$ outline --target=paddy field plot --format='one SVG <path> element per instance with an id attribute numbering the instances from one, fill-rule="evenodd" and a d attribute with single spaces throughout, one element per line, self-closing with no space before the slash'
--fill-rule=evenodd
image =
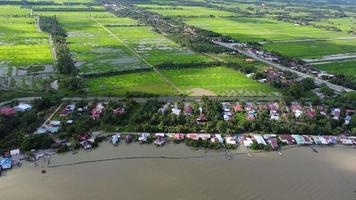
<path id="1" fill-rule="evenodd" d="M 73 55 L 76 65 L 80 70 L 80 74 L 89 74 L 113 72 L 132 70 L 145 68 L 149 68 L 146 64 L 142 63 L 139 58 L 132 54 L 123 44 L 119 42 L 99 25 L 93 18 L 100 18 L 104 24 L 112 24 L 125 26 L 135 24 L 137 23 L 133 20 L 126 18 L 119 19 L 115 17 L 110 13 L 106 12 L 80 12 L 63 11 L 59 12 L 36 12 L 37 15 L 42 15 L 51 16 L 56 15 L 59 22 L 68 34 L 67 40 L 70 50 Z"/>
<path id="2" fill-rule="evenodd" d="M 0 76 L 5 76 L 26 75 L 26 70 L 31 69 L 33 73 L 35 68 L 41 71 L 48 65 L 53 65 L 53 60 L 50 49 L 48 34 L 46 33 L 40 32 L 36 26 L 34 18 L 16 17 L 0 17 L 0 68 L 2 68 L 2 72 Z"/>
<path id="3" fill-rule="evenodd" d="M 302 26 L 289 23 L 266 18 L 238 18 L 194 18 L 186 19 L 185 22 L 190 25 L 200 28 L 208 30 L 230 36 L 235 39 L 241 41 L 258 42 L 262 41 L 295 40 L 305 39 L 326 38 L 344 37 L 349 36 L 346 34 L 332 31 L 328 31 L 319 29 L 309 26 Z"/>
<path id="4" fill-rule="evenodd" d="M 320 41 L 300 42 L 280 43 L 276 43 L 266 44 L 261 47 L 269 51 L 273 51 L 285 56 L 291 57 L 302 58 L 319 58 L 323 56 L 326 56 L 335 54 L 339 54 L 356 53 L 356 39 L 352 39 L 348 40 L 336 40 Z"/>
<path id="5" fill-rule="evenodd" d="M 248 78 L 243 74 L 235 70 L 224 67 L 208 67 L 206 68 L 169 69 L 161 70 L 159 71 L 185 94 L 192 96 L 266 96 L 280 95 L 277 90 L 267 85 L 261 84 L 253 80 Z M 156 72 L 148 71 L 149 72 L 131 73 L 107 77 L 103 77 L 92 79 L 87 79 L 86 82 L 90 94 L 107 95 L 123 95 L 129 92 L 162 95 L 176 95 L 179 93 L 172 87 Z"/>
<path id="6" fill-rule="evenodd" d="M 211 62 L 210 58 L 193 52 L 187 48 L 183 48 L 169 39 L 160 34 L 153 31 L 151 27 L 139 25 L 137 21 L 132 19 L 123 17 L 116 17 L 106 12 L 35 12 L 39 15 L 57 15 L 60 23 L 68 33 L 67 39 L 70 49 L 73 53 L 77 66 L 83 74 L 88 74 L 101 73 L 117 71 L 126 71 L 147 68 L 149 67 L 142 59 L 154 66 L 159 64 L 174 63 Z"/>
<path id="7" fill-rule="evenodd" d="M 132 73 L 118 75 L 107 77 L 101 77 L 93 79 L 87 79 L 85 83 L 89 90 L 89 94 L 94 95 L 101 95 L 105 96 L 110 95 L 125 95 L 126 93 L 147 94 L 168 96 L 177 94 L 176 90 L 167 83 L 158 73 L 151 70 L 151 71 Z"/>
<path id="8" fill-rule="evenodd" d="M 247 78 L 246 75 L 236 70 L 224 67 L 208 67 L 206 68 L 195 68 L 177 69 L 173 69 L 161 70 L 161 72 L 179 88 L 189 95 L 196 96 L 201 96 L 205 95 L 212 96 L 265 96 L 278 95 L 278 90 L 275 89 L 267 85 L 261 84 L 254 80 Z"/>
<path id="9" fill-rule="evenodd" d="M 154 32 L 151 27 L 145 26 L 134 26 L 130 27 L 109 27 L 109 30 L 117 36 L 121 40 L 141 56 L 146 59 L 149 63 L 153 65 L 157 65 L 165 63 L 173 63 L 178 64 L 182 63 L 203 62 L 207 62 L 212 61 L 208 57 L 198 54 L 186 48 L 180 47 L 179 45 L 158 33 Z M 100 21 L 101 19 L 97 20 Z"/>
<path id="10" fill-rule="evenodd" d="M 164 16 L 169 16 L 190 17 L 200 17 L 205 16 L 210 17 L 208 16 L 222 17 L 233 16 L 237 15 L 237 14 L 230 12 L 214 9 L 205 7 L 195 6 L 166 6 L 147 4 L 137 4 L 136 6 L 143 8 L 144 8 L 150 11 L 155 12 Z"/>
<path id="11" fill-rule="evenodd" d="M 347 61 L 343 61 L 333 62 L 322 64 L 318 64 L 314 66 L 325 71 L 338 74 L 339 73 L 356 76 L 356 60 L 351 60 Z"/>
<path id="12" fill-rule="evenodd" d="M 345 32 L 352 31 L 356 32 L 356 17 L 347 17 L 343 18 L 338 18 L 322 19 L 321 21 L 317 22 L 312 22 L 313 24 L 325 26 L 332 26 L 337 28 Z"/>
<path id="13" fill-rule="evenodd" d="M 32 6 L 33 11 L 105 11 L 105 8 L 100 6 L 95 6 L 77 5 L 34 5 L 36 6 Z"/>
<path id="14" fill-rule="evenodd" d="M 30 11 L 29 9 L 21 8 L 20 6 L 16 5 L 0 5 L 0 16 L 28 16 L 30 15 Z"/>

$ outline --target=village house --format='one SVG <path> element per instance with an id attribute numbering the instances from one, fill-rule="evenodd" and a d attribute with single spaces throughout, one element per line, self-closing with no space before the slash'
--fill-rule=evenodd
<path id="1" fill-rule="evenodd" d="M 112 135 L 112 137 L 111 141 L 113 145 L 117 145 L 119 143 L 121 136 L 120 134 L 116 133 Z"/>
<path id="2" fill-rule="evenodd" d="M 181 109 L 179 109 L 177 104 L 176 103 L 172 109 L 171 108 L 172 113 L 178 116 L 180 115 L 181 111 Z"/>
<path id="3" fill-rule="evenodd" d="M 253 144 L 253 140 L 252 140 L 251 136 L 246 135 L 242 135 L 240 138 L 240 142 L 241 140 L 242 142 L 243 143 L 245 147 L 249 147 Z"/>
<path id="4" fill-rule="evenodd" d="M 292 102 L 291 105 L 291 110 L 294 114 L 295 118 L 300 118 L 303 114 L 303 110 L 301 105 L 297 102 Z"/>
<path id="5" fill-rule="evenodd" d="M 234 138 L 230 136 L 226 136 L 225 139 L 225 143 L 231 145 L 236 145 L 237 144 L 235 139 Z"/>
<path id="6" fill-rule="evenodd" d="M 258 144 L 267 145 L 267 144 L 263 137 L 259 134 L 255 134 L 251 137 L 253 137 L 254 141 L 256 141 Z"/>
<path id="7" fill-rule="evenodd" d="M 246 113 L 247 115 L 247 119 L 249 120 L 253 120 L 257 117 L 257 113 L 253 104 L 251 103 L 246 103 L 245 106 Z"/>
<path id="8" fill-rule="evenodd" d="M 341 110 L 338 108 L 334 108 L 331 113 L 331 114 L 333 117 L 332 118 L 336 120 L 339 120 L 341 114 Z"/>
<path id="9" fill-rule="evenodd" d="M 223 143 L 224 141 L 224 140 L 221 135 L 222 134 L 213 134 L 211 138 L 211 142 L 216 143 Z"/>
<path id="10" fill-rule="evenodd" d="M 113 110 L 113 114 L 117 115 L 121 115 L 125 113 L 125 110 L 123 106 L 121 106 L 117 107 L 117 108 Z"/>
<path id="11" fill-rule="evenodd" d="M 3 107 L 1 108 L 0 109 L 0 115 L 9 116 L 14 115 L 16 113 L 16 109 L 15 108 L 7 107 Z"/>
<path id="12" fill-rule="evenodd" d="M 288 134 L 281 134 L 283 135 L 279 135 L 279 138 L 281 141 L 282 142 L 289 145 L 293 145 L 295 142 L 294 138 L 290 135 Z"/>
<path id="13" fill-rule="evenodd" d="M 23 103 L 19 103 L 18 105 L 13 108 L 18 112 L 26 112 L 31 110 L 32 108 L 33 107 L 29 104 Z"/>
<path id="14" fill-rule="evenodd" d="M 239 103 L 237 102 L 233 108 L 234 108 L 234 112 L 237 113 L 238 112 L 242 112 L 243 110 L 243 106 Z"/>
<path id="15" fill-rule="evenodd" d="M 184 114 L 186 115 L 190 115 L 188 116 L 192 115 L 193 111 L 193 109 L 191 103 L 187 102 L 185 102 L 184 105 Z"/>
<path id="16" fill-rule="evenodd" d="M 269 144 L 270 144 L 273 150 L 278 150 L 279 148 L 279 146 L 277 140 L 277 135 L 273 134 L 264 134 L 263 137 L 267 142 Z"/>
<path id="17" fill-rule="evenodd" d="M 197 124 L 203 124 L 208 121 L 207 117 L 206 116 L 203 112 L 200 112 L 199 117 L 197 119 Z"/>
<path id="18" fill-rule="evenodd" d="M 164 104 L 161 108 L 160 107 L 158 111 L 162 113 L 163 115 L 166 111 L 167 112 L 168 109 L 170 105 L 170 103 L 168 103 Z"/>
<path id="19" fill-rule="evenodd" d="M 93 120 L 97 119 L 101 116 L 103 112 L 105 107 L 104 106 L 102 103 L 98 103 L 91 111 L 91 117 Z"/>
<path id="20" fill-rule="evenodd" d="M 231 111 L 231 104 L 227 102 L 223 102 L 222 104 L 223 114 L 223 119 L 226 121 L 228 121 L 232 119 L 233 115 Z"/>
<path id="21" fill-rule="evenodd" d="M 142 144 L 147 142 L 148 138 L 150 135 L 150 133 L 141 133 L 141 134 L 138 138 L 139 143 Z"/>

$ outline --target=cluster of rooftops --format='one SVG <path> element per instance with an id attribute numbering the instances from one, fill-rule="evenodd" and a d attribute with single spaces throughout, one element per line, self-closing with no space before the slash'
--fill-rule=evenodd
<path id="1" fill-rule="evenodd" d="M 112 135 L 112 143 L 117 144 L 120 139 L 125 139 L 126 142 L 129 142 L 126 139 L 134 134 L 139 135 L 138 142 L 142 143 L 146 143 L 150 137 L 155 139 L 155 145 L 157 141 L 164 141 L 164 143 L 170 140 L 183 141 L 181 140 L 187 139 L 205 141 L 209 141 L 213 143 L 219 143 L 232 145 L 236 145 L 240 144 L 246 147 L 250 147 L 254 143 L 265 145 L 271 145 L 272 149 L 277 150 L 281 144 L 286 145 L 333 145 L 337 144 L 350 145 L 356 145 L 356 136 L 326 136 L 304 135 L 297 135 L 283 134 L 279 135 L 273 134 L 247 134 L 225 135 L 220 134 L 200 133 L 142 133 L 122 134 L 116 133 Z"/>

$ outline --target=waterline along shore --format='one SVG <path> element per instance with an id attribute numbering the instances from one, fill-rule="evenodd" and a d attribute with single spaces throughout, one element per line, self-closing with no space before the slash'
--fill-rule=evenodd
<path id="1" fill-rule="evenodd" d="M 283 157 L 274 152 L 251 151 L 252 157 L 248 156 L 245 147 L 239 147 L 231 151 L 233 159 L 227 160 L 223 150 L 210 150 L 190 148 L 185 145 L 170 143 L 163 147 L 157 148 L 152 145 L 134 143 L 130 144 L 120 143 L 117 147 L 108 142 L 101 143 L 100 147 L 94 150 L 81 150 L 76 153 L 52 154 L 49 166 L 59 166 L 57 167 L 47 167 L 47 163 L 41 159 L 37 161 L 37 167 L 25 161 L 22 167 L 5 172 L 0 179 L 0 187 L 3 197 L 8 200 L 20 199 L 25 196 L 29 200 L 41 198 L 52 199 L 112 199 L 116 198 L 133 199 L 205 199 L 233 198 L 240 199 L 299 199 L 348 200 L 354 198 L 355 168 L 356 161 L 355 150 L 351 147 L 342 147 L 338 145 L 324 148 L 317 146 L 318 153 L 313 152 L 308 146 L 291 146 L 282 149 Z M 164 159 L 183 157 L 191 159 Z M 46 169 L 46 173 L 40 172 Z M 130 159 L 120 159 L 125 157 Z M 297 163 L 306 163 L 301 165 Z"/>

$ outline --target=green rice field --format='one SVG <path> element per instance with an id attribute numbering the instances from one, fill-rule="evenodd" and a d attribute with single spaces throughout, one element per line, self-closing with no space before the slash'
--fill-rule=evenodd
<path id="1" fill-rule="evenodd" d="M 275 43 L 267 44 L 263 45 L 263 48 L 269 51 L 273 51 L 285 56 L 291 57 L 302 58 L 318 58 L 324 56 L 335 54 L 356 53 L 356 38 L 351 40 L 333 40 L 325 41 L 305 42 L 301 42 L 279 43 Z"/>
<path id="2" fill-rule="evenodd" d="M 151 27 L 139 25 L 137 21 L 129 18 L 120 17 L 116 17 L 107 12 L 36 12 L 37 15 L 56 15 L 60 23 L 68 33 L 67 39 L 70 49 L 73 53 L 77 66 L 83 74 L 103 73 L 117 71 L 123 71 L 140 69 L 149 67 L 141 60 L 143 59 L 152 65 L 156 65 L 166 63 L 180 63 L 203 62 L 209 62 L 211 59 L 193 52 L 188 49 L 182 47 L 158 33 L 154 32 Z"/>
<path id="3" fill-rule="evenodd" d="M 266 18 L 192 18 L 184 20 L 186 23 L 193 26 L 230 36 L 238 40 L 243 41 L 252 41 L 256 42 L 263 41 L 290 40 L 306 39 L 315 38 L 327 38 L 344 37 L 348 35 L 344 33 L 335 32 L 318 29 L 310 26 L 302 26 L 289 23 Z"/>
<path id="4" fill-rule="evenodd" d="M 1 67 L 12 67 L 25 69 L 31 66 L 38 65 L 48 65 L 53 64 L 53 60 L 50 49 L 48 34 L 39 31 L 35 23 L 35 18 L 15 17 L 0 17 L 0 62 L 2 63 Z"/>
<path id="5" fill-rule="evenodd" d="M 21 8 L 20 6 L 16 5 L 0 5 L 0 16 L 28 16 L 30 14 L 30 10 L 29 9 Z"/>
<path id="6" fill-rule="evenodd" d="M 327 26 L 334 26 L 338 28 L 343 31 L 347 32 L 348 31 L 356 31 L 356 17 L 347 17 L 343 18 L 338 18 L 324 19 L 318 22 L 313 22 L 313 24 Z"/>
<path id="7" fill-rule="evenodd" d="M 143 26 L 137 26 L 133 27 L 109 27 L 110 31 L 111 31 L 126 44 L 141 56 L 147 60 L 150 64 L 155 65 L 166 63 L 180 63 L 203 62 L 207 62 L 212 60 L 208 58 L 199 54 L 197 54 L 188 49 L 181 47 L 177 44 L 163 36 L 158 33 L 154 32 L 151 27 Z"/>
<path id="8" fill-rule="evenodd" d="M 324 70 L 328 72 L 335 73 L 339 73 L 356 76 L 356 60 L 352 60 L 348 61 L 332 62 L 330 63 L 314 65 L 318 68 Z"/>
<path id="9" fill-rule="evenodd" d="M 11 88 L 18 88 L 36 90 L 40 89 L 47 75 L 32 76 L 32 73 L 38 73 L 49 74 L 54 72 L 54 68 L 53 65 L 54 61 L 51 53 L 48 34 L 40 31 L 36 23 L 36 19 L 34 16 L 30 16 L 30 10 L 13 5 L 0 5 L 0 81 L 0 85 Z"/>
<path id="10" fill-rule="evenodd" d="M 110 95 L 124 95 L 129 92 L 132 93 L 138 93 L 158 95 L 175 95 L 177 94 L 174 88 L 173 88 L 157 73 L 153 71 L 149 71 L 147 72 L 142 72 L 125 74 L 107 77 L 103 77 L 92 79 L 86 80 L 86 84 L 89 89 L 89 94 L 96 95 L 101 95 L 105 96 Z"/>
<path id="11" fill-rule="evenodd" d="M 211 95 L 212 96 L 261 96 L 276 95 L 277 90 L 267 85 L 261 84 L 254 80 L 247 78 L 246 75 L 232 69 L 224 67 L 209 67 L 205 68 L 198 68 L 176 69 L 162 70 L 161 72 L 165 75 L 179 88 L 187 93 L 187 94 L 195 96 Z"/>
<path id="12" fill-rule="evenodd" d="M 207 68 L 197 68 L 171 69 L 161 70 L 161 73 L 184 93 L 193 96 L 201 96 L 205 95 L 210 96 L 262 96 L 279 95 L 278 90 L 275 89 L 267 85 L 260 84 L 254 80 L 248 78 L 243 74 L 235 70 L 224 67 L 209 67 Z M 144 93 L 160 95 L 174 95 L 178 94 L 158 73 L 150 71 L 150 72 L 133 73 L 107 77 L 103 77 L 92 79 L 88 79 L 86 83 L 89 89 L 89 93 L 103 95 L 123 95 L 128 92 Z"/>
<path id="13" fill-rule="evenodd" d="M 137 4 L 136 6 L 147 9 L 150 11 L 166 16 L 170 16 L 191 17 L 196 17 L 209 16 L 222 17 L 233 16 L 237 15 L 235 13 L 219 10 L 204 7 L 194 6 L 164 6 L 148 4 Z"/>

